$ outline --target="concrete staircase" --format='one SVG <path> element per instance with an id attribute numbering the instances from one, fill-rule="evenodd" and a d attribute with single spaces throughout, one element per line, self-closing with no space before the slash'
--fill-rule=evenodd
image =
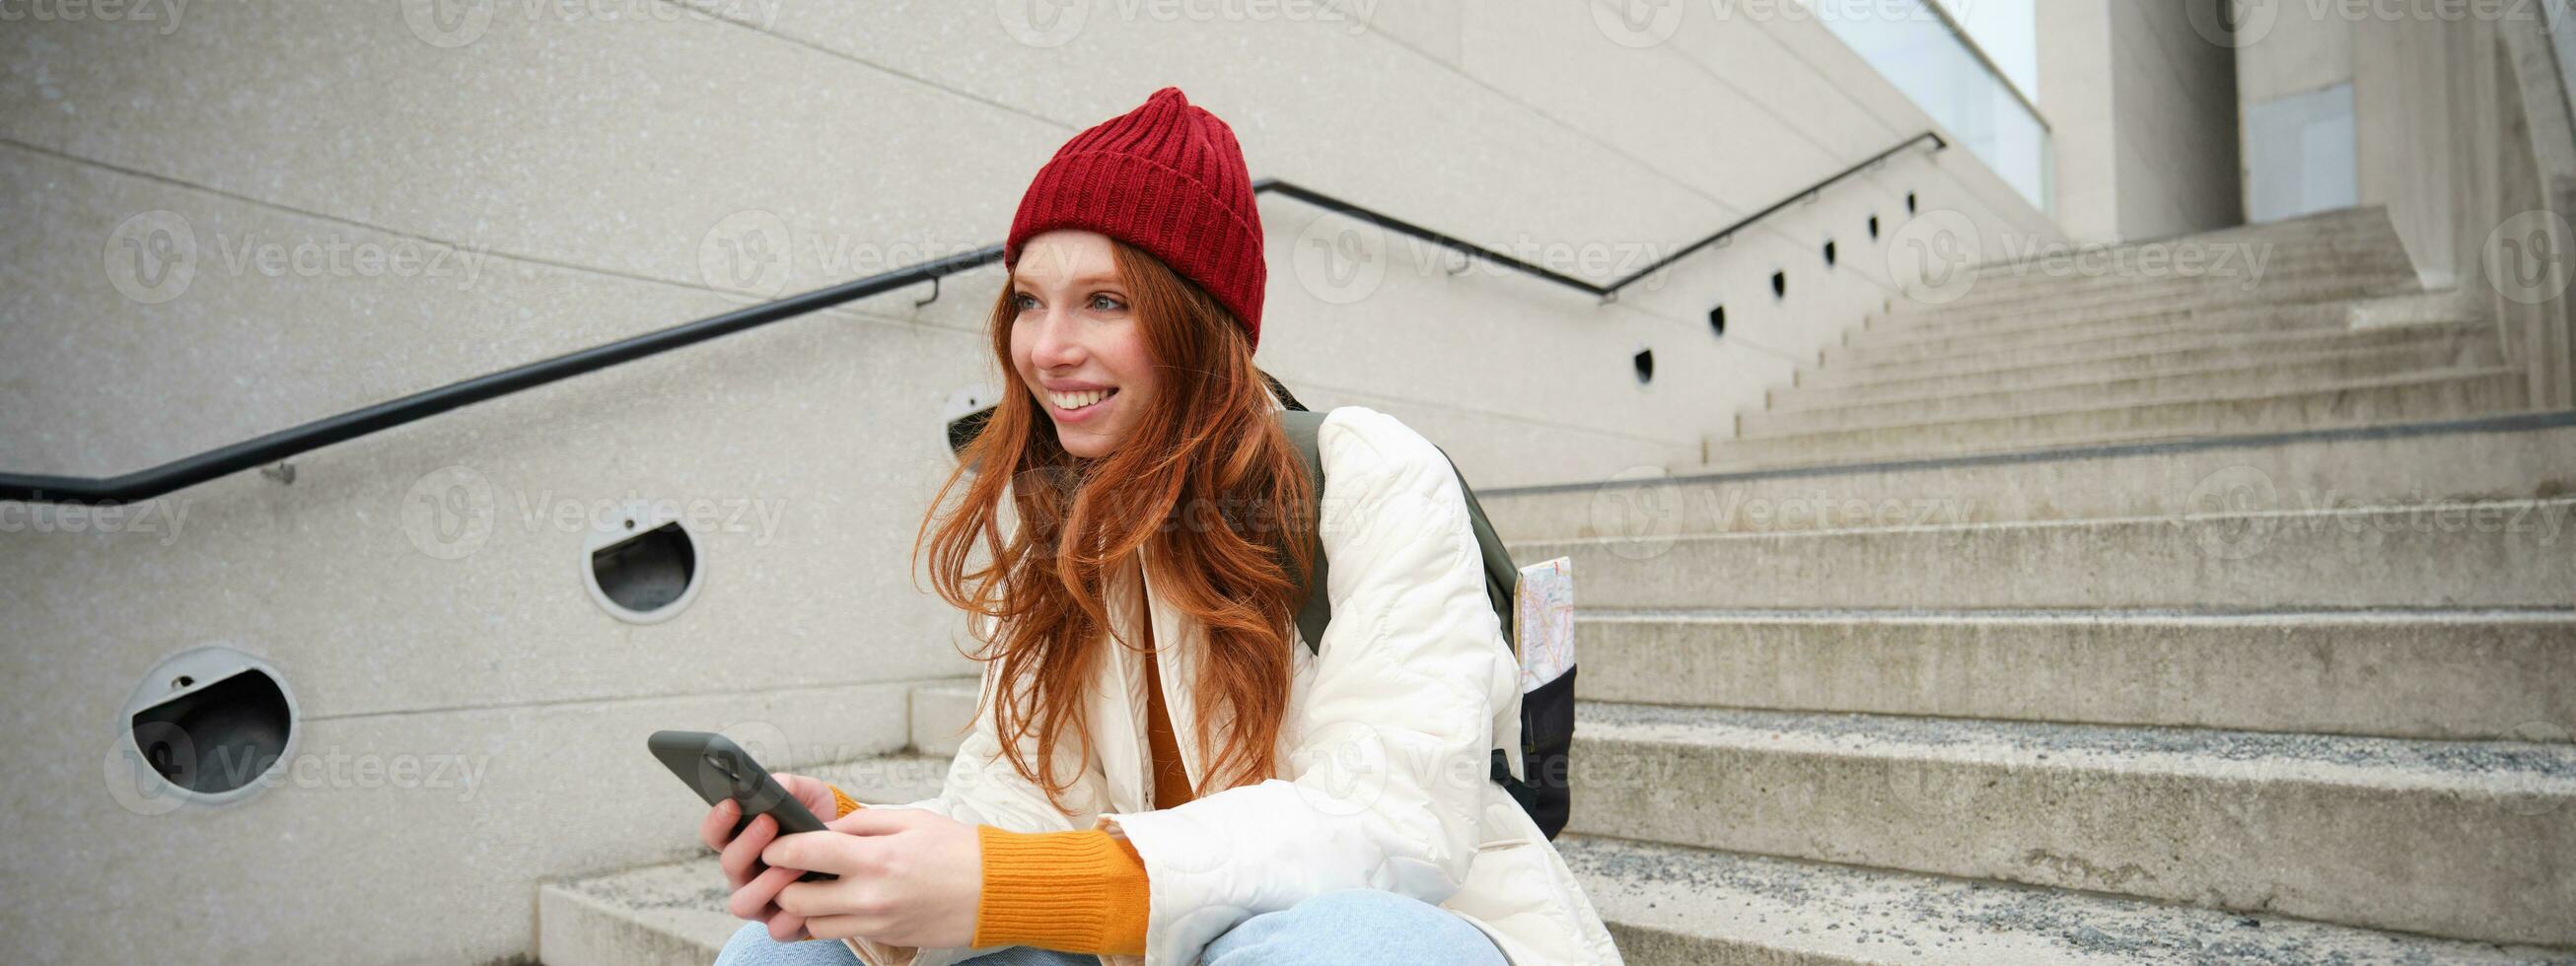
<path id="1" fill-rule="evenodd" d="M 2264 278 L 2035 278 L 1990 269 L 1953 302 L 1872 319 L 1697 464 L 1662 477 L 1496 490 L 1479 495 L 1520 561 L 1572 556 L 1580 587 L 1576 812 L 1560 848 L 1634 964 L 2576 963 L 2576 413 L 2525 413 L 2517 377 L 2500 372 L 2491 330 L 2415 288 L 2382 214 L 2360 210 L 2207 237 L 2203 243 L 2269 247 Z M 732 928 L 711 858 L 547 885 L 538 900 L 546 963 L 705 963 Z M 972 682 L 939 682 L 914 691 L 915 753 L 844 765 L 845 786 L 876 802 L 930 795 L 973 702 Z"/>
<path id="2" fill-rule="evenodd" d="M 2576 962 L 2576 413 L 2526 413 L 2520 373 L 2504 368 L 2491 327 L 2416 288 L 2384 215 L 2356 210 L 2198 240 L 2268 251 L 2265 278 L 2047 278 L 1991 267 L 1942 304 L 1874 317 L 1694 465 L 1660 477 L 1481 493 L 1518 560 L 1572 557 L 1580 589 L 1577 808 L 1560 849 L 1585 876 L 1630 963 L 2179 963 Z"/>

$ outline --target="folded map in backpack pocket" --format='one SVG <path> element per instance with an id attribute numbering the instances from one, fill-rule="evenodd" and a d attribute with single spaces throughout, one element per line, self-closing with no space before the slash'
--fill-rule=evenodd
<path id="1" fill-rule="evenodd" d="M 1521 567 L 1514 595 L 1514 628 L 1521 669 L 1521 686 L 1524 693 L 1550 683 L 1574 665 L 1574 620 L 1569 557 L 1561 557 Z"/>

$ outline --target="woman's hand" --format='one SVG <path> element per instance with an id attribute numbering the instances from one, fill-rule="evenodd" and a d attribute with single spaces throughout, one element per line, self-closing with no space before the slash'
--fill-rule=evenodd
<path id="1" fill-rule="evenodd" d="M 889 944 L 918 947 L 965 947 L 974 939 L 983 876 L 977 828 L 925 810 L 868 808 L 830 823 L 832 831 L 781 836 L 760 853 L 760 859 L 778 868 L 764 875 L 784 875 L 774 900 L 782 915 L 796 916 L 811 937 L 836 939 L 860 936 Z M 833 881 L 793 882 L 796 869 L 818 870 L 840 876 Z"/>
<path id="2" fill-rule="evenodd" d="M 720 863 L 729 887 L 734 890 L 728 907 L 737 917 L 765 923 L 774 939 L 783 942 L 805 938 L 803 917 L 781 913 L 773 901 L 780 888 L 805 872 L 801 869 L 760 869 L 757 864 L 761 854 L 778 836 L 777 820 L 767 815 L 758 816 L 735 837 L 732 829 L 741 816 L 740 804 L 729 798 L 712 807 L 702 822 L 701 840 L 720 853 Z M 797 800 L 818 817 L 836 814 L 837 806 L 829 785 L 816 779 L 792 774 L 777 774 L 773 777 Z"/>

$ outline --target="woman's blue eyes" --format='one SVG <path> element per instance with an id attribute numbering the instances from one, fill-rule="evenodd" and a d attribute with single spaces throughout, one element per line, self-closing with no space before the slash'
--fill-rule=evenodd
<path id="1" fill-rule="evenodd" d="M 1124 307 L 1124 303 L 1116 298 L 1105 293 L 1095 293 L 1092 297 L 1093 301 L 1089 304 L 1101 311 L 1116 311 Z M 1029 303 L 1035 301 L 1033 296 L 1023 293 L 1015 295 L 1016 305 L 1022 312 L 1034 307 Z M 1107 306 L 1101 306 L 1101 302 L 1106 302 Z"/>

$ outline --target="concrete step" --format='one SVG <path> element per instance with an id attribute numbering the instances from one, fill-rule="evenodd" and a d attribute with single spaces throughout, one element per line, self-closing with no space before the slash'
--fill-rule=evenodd
<path id="1" fill-rule="evenodd" d="M 1990 356 L 2021 350 L 2072 344 L 2098 343 L 2183 332 L 2233 334 L 2349 329 L 2359 307 L 2368 301 L 2335 300 L 2321 303 L 2304 302 L 2218 309 L 2155 309 L 2137 314 L 2070 324 L 2052 321 L 1918 334 L 1901 330 L 1862 331 L 1846 334 L 1844 345 L 1826 347 L 1822 353 L 1822 367 L 1894 365 L 1972 355 Z M 2467 321 L 2466 317 L 2441 321 Z"/>
<path id="2" fill-rule="evenodd" d="M 2576 946 L 2576 794 L 2576 745 L 2511 742 L 2436 742 L 2199 730 L 2017 723 L 1579 703 L 1573 775 L 1579 798 L 1568 831 L 1704 848 L 2098 892 L 2460 939 L 2555 946 Z"/>
<path id="3" fill-rule="evenodd" d="M 1743 436 L 1781 436 L 1933 420 L 1988 418 L 2022 412 L 2137 405 L 2160 399 L 2262 396 L 2283 394 L 2323 386 L 2367 381 L 2454 368 L 2447 360 L 2432 360 L 2429 353 L 2400 348 L 2309 353 L 2107 380 L 2084 380 L 2008 389 L 1956 385 L 1924 395 L 1831 406 L 1836 394 L 1823 390 L 1779 393 L 1783 405 L 1768 411 L 1739 413 L 1739 427 Z"/>
<path id="4" fill-rule="evenodd" d="M 2239 284 L 2205 284 L 2193 289 L 2110 291 L 2083 298 L 2040 295 L 1998 303 L 1940 303 L 1924 301 L 1922 295 L 1894 297 L 1889 311 L 1864 316 L 1863 327 L 1871 330 L 1922 327 L 1955 331 L 1987 326 L 2007 327 L 2028 324 L 2071 324 L 2129 317 L 2160 310 L 2231 307 L 2385 297 L 2420 293 L 2420 283 L 2412 276 L 2373 275 L 2310 275 L 2267 281 L 2250 287 Z"/>
<path id="5" fill-rule="evenodd" d="M 2365 206 L 2311 214 L 2273 222 L 2237 226 L 2177 236 L 2081 246 L 2083 251 L 2105 250 L 2115 253 L 2133 253 L 2159 247 L 2169 249 L 2188 242 L 2204 245 L 2269 245 L 2273 251 L 2299 252 L 2321 247 L 2354 252 L 2388 253 L 2403 257 L 2403 248 L 2384 206 Z M 1997 252 L 1999 257 L 1969 269 L 1982 277 L 2029 276 L 2040 258 L 2026 253 Z M 2076 251 L 2080 246 L 2067 245 L 2065 250 Z"/>
<path id="6" fill-rule="evenodd" d="M 2004 350 L 2022 342 L 2050 341 L 2070 333 L 2120 334 L 2132 330 L 2164 327 L 2192 321 L 2214 328 L 2237 328 L 2247 330 L 2298 328 L 2313 325 L 2365 328 L 2380 325 L 2484 318 L 2478 308 L 2453 294 L 2420 294 L 2189 308 L 2155 304 L 2115 317 L 2074 321 L 2045 317 L 2013 323 L 1986 323 L 1847 330 L 1839 335 L 1839 345 L 1826 349 L 1826 359 L 1833 359 L 1837 349 L 1853 352 L 1955 343 Z"/>
<path id="7" fill-rule="evenodd" d="M 2400 278 L 2414 275 L 2401 244 L 2393 235 L 2383 239 L 2311 239 L 2284 244 L 2178 246 L 2123 255 L 2102 255 L 2103 249 L 2085 249 L 2081 256 L 2038 257 L 1968 277 L 1938 276 L 1923 290 L 1949 300 L 1933 308 L 1984 309 L 2026 305 L 2053 300 L 2088 300 L 2142 294 L 2184 295 L 2220 290 L 2245 291 L 2269 285 L 2333 276 Z"/>
<path id="8" fill-rule="evenodd" d="M 1578 698 L 1655 704 L 2416 738 L 2576 742 L 2576 610 L 2211 613 L 2177 612 L 1585 610 L 1577 612 Z"/>
<path id="9" fill-rule="evenodd" d="M 1964 448 L 2006 446 L 2017 442 L 2122 438 L 2131 434 L 2209 435 L 2461 418 L 2522 411 L 2529 391 L 2525 374 L 2511 368 L 2440 370 L 2309 387 L 2281 393 L 2194 397 L 2190 395 L 2056 410 L 2025 410 L 2011 415 L 1928 418 L 1823 430 L 1773 429 L 1783 435 L 1752 435 L 1711 445 L 1710 462 L 1774 462 L 1783 458 L 1861 460 Z"/>
<path id="10" fill-rule="evenodd" d="M 2010 276 L 1992 276 L 1916 289 L 1891 297 L 1887 309 L 1871 317 L 1870 327 L 1945 320 L 1971 321 L 2022 317 L 2103 306 L 2154 303 L 2212 304 L 2280 301 L 2284 292 L 2402 292 L 2420 290 L 2420 282 L 2405 262 L 2368 258 L 2358 260 L 2336 253 L 2282 257 L 2256 271 L 2240 263 L 2223 273 L 2142 275 L 2135 274 L 2088 277 L 2051 276 L 2039 269 L 2017 282 Z"/>
<path id="11" fill-rule="evenodd" d="M 1514 560 L 1535 561 L 1568 556 L 1581 581 L 1581 607 L 1623 609 L 2140 609 L 2561 608 L 2576 598 L 2576 533 L 2568 531 L 2576 497 L 2344 509 L 2211 512 L 2178 517 L 2095 519 L 1993 524 L 1919 525 L 1811 532 L 1627 536 L 1509 543 Z M 2206 494 L 2212 505 L 2225 506 L 2256 487 L 2230 476 Z"/>
<path id="12" fill-rule="evenodd" d="M 744 922 L 724 912 L 728 891 L 714 856 L 694 843 L 694 829 L 674 830 L 674 860 L 606 874 L 574 877 L 541 885 L 537 896 L 539 959 L 548 966 L 702 966 L 713 961 L 725 942 Z M 937 796 L 950 762 L 948 757 L 897 755 L 869 758 L 810 771 L 866 803 L 902 803 Z"/>
<path id="13" fill-rule="evenodd" d="M 1757 963 L 1766 966 L 1852 966 L 1892 964 L 1935 966 L 2205 966 L 2216 963 L 2274 966 L 2348 966 L 2363 963 L 2457 964 L 2467 966 L 2576 963 L 2569 951 L 2458 942 L 2300 920 L 2268 913 L 2235 913 L 2083 893 L 1776 858 L 1569 833 L 1556 841 L 1631 966 L 1695 966 L 1713 963 Z"/>
<path id="14" fill-rule="evenodd" d="M 1684 472 L 1480 491 L 1479 500 L 1498 532 L 1510 541 L 1619 537 L 1635 543 L 1708 533 L 1778 533 L 1926 525 L 2167 516 L 2227 510 L 2321 509 L 2563 496 L 2576 492 L 2576 411 L 2483 419 L 2259 436 L 2212 437 L 2183 442 L 1783 471 L 1727 472 L 1696 466 Z"/>
<path id="15" fill-rule="evenodd" d="M 1982 352 L 1970 352 L 1907 360 L 1855 360 L 1801 372 L 1798 386 L 1843 386 L 1945 377 L 1973 376 L 1990 372 L 2087 363 L 2108 358 L 2158 355 L 2189 359 L 2194 351 L 2228 358 L 2227 349 L 2238 349 L 2234 361 L 2255 361 L 2286 353 L 2306 353 L 2402 345 L 2452 332 L 2463 341 L 2495 338 L 2495 327 L 2456 321 L 2360 329 L 2331 326 L 2305 326 L 2276 329 L 2237 330 L 2184 325 L 2103 338 L 2080 337 Z"/>
<path id="16" fill-rule="evenodd" d="M 2436 420 L 2524 410 L 2529 391 L 2527 375 L 2515 368 L 2491 367 L 2410 369 L 2383 375 L 2335 380 L 2298 379 L 2299 370 L 2271 373 L 2269 378 L 2249 378 L 2240 370 L 2216 379 L 2195 377 L 2123 380 L 2085 400 L 2083 392 L 2054 392 L 2044 398 L 2078 400 L 2058 408 L 2014 393 L 1980 393 L 1963 402 L 1921 400 L 1911 407 L 1882 404 L 1874 408 L 1812 411 L 1766 419 L 1739 418 L 1740 436 L 1729 447 L 1764 440 L 1799 439 L 1826 446 L 1896 442 L 1951 441 L 1978 444 L 2032 436 L 2062 437 L 2186 426 L 2209 432 L 2246 432 L 2405 419 Z M 2349 360 L 2331 360 L 2324 370 L 2350 369 Z M 2212 383 L 2246 386 L 2231 392 L 2218 392 Z"/>
<path id="17" fill-rule="evenodd" d="M 972 723 L 979 690 L 980 678 L 961 678 L 956 680 L 916 685 L 910 691 L 909 718 L 913 749 L 920 754 L 953 757 Z"/>
<path id="18" fill-rule="evenodd" d="M 2494 362 L 2499 352 L 2497 334 L 2491 326 L 2425 324 L 2347 331 L 2302 331 L 2215 336 L 2200 346 L 2138 351 L 2054 352 L 2035 360 L 2011 357 L 1895 370 L 1815 369 L 1797 371 L 1790 386 L 1772 390 L 1768 396 L 1781 409 L 1810 408 L 1952 394 L 1967 386 L 1994 390 L 2055 387 L 2083 381 L 2106 381 L 2284 361 L 2306 361 L 2325 354 L 2383 351 L 2402 354 L 2425 368 L 2461 367 Z"/>

